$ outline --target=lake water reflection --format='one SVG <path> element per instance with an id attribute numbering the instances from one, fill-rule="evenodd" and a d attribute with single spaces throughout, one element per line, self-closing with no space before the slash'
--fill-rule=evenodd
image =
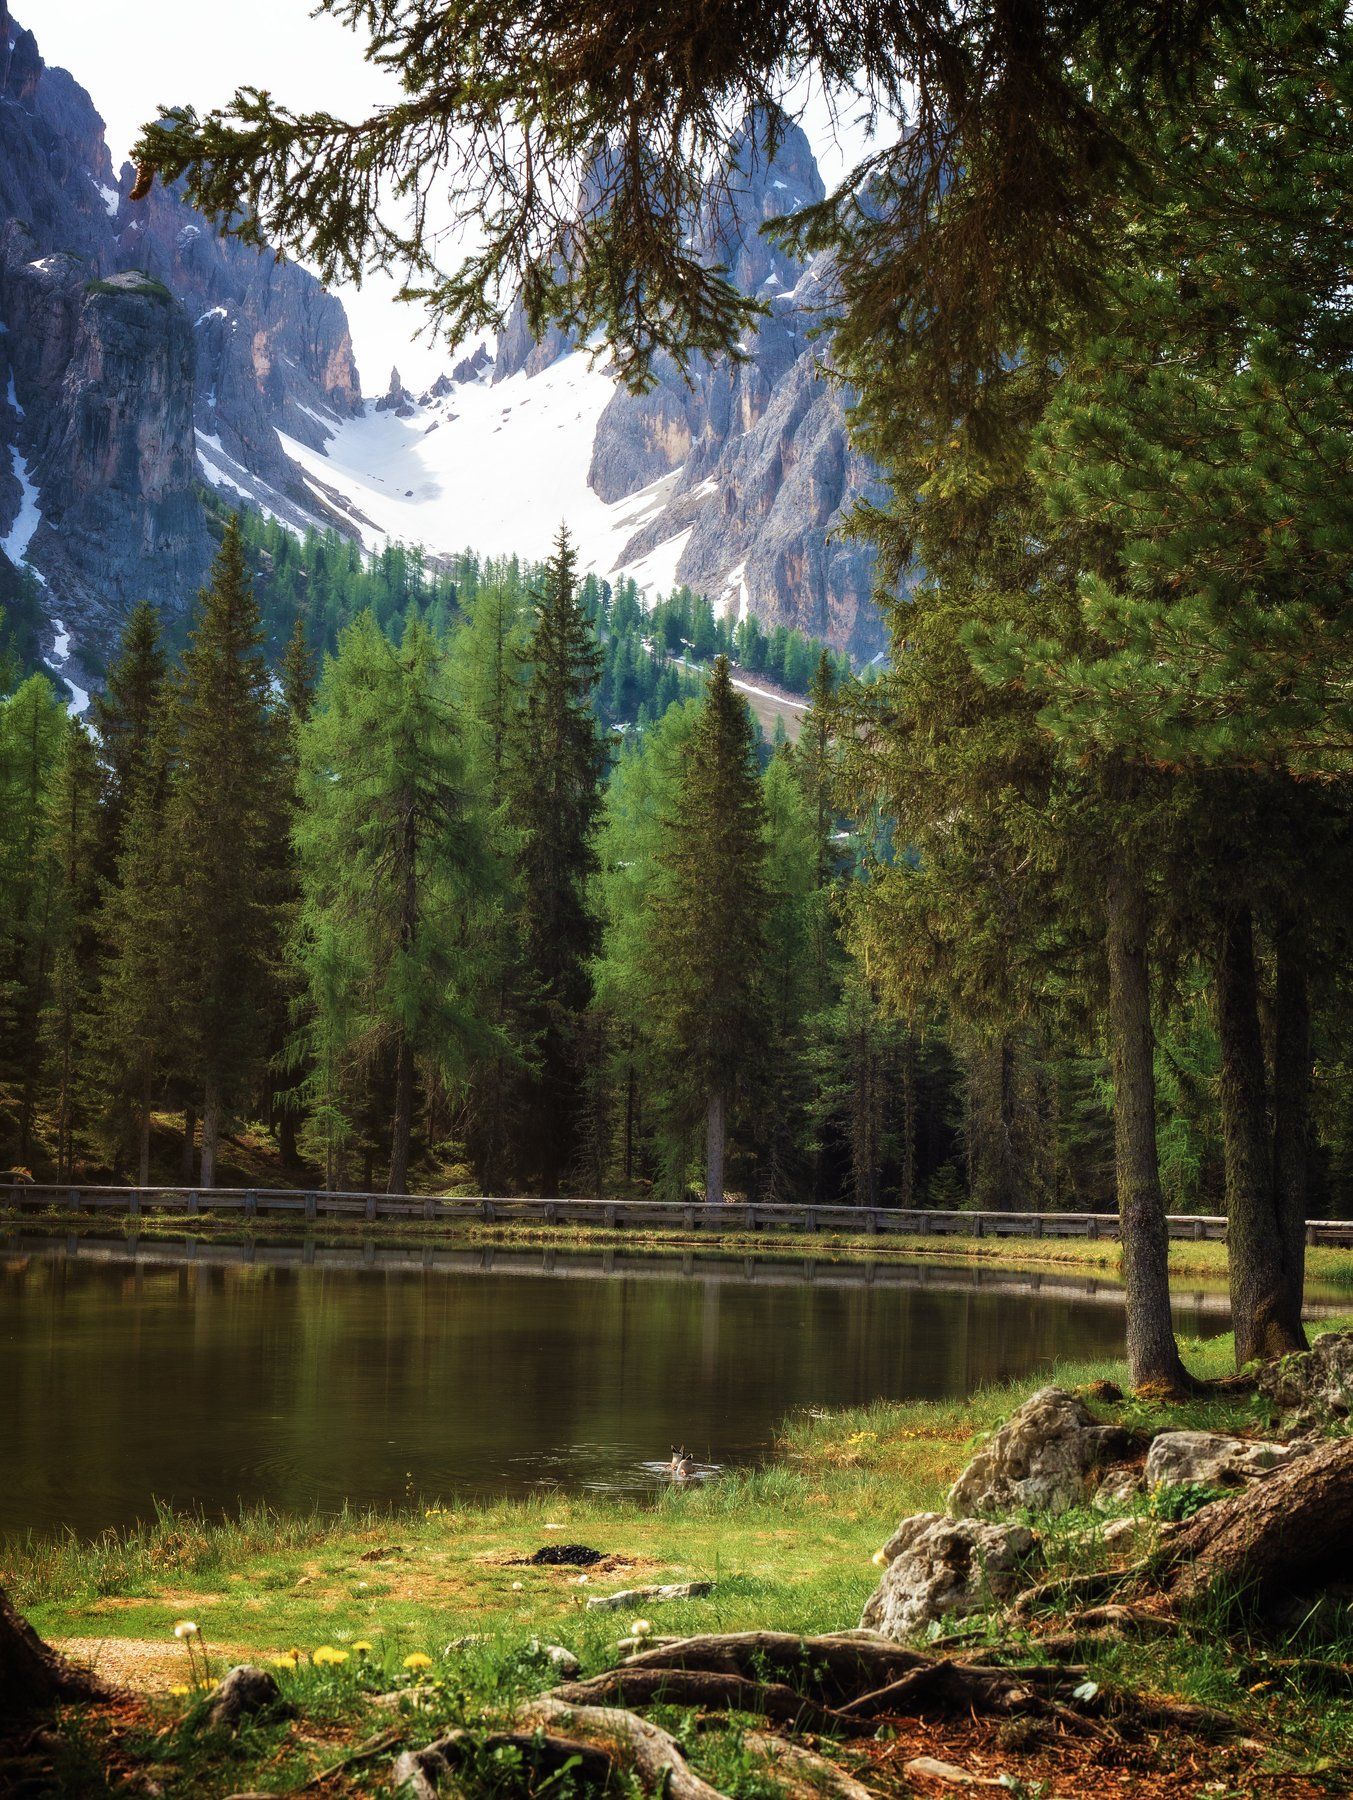
<path id="1" fill-rule="evenodd" d="M 653 1480 L 643 1467 L 681 1442 L 704 1461 L 745 1465 L 765 1456 L 786 1413 L 891 1398 L 951 1396 L 1070 1357 L 1117 1354 L 1122 1342 L 1121 1300 L 1111 1282 L 915 1264 L 809 1263 L 772 1254 L 754 1259 L 358 1247 L 46 1239 L 16 1231 L 0 1239 L 0 1533 L 71 1529 L 82 1535 L 147 1516 L 156 1501 L 220 1512 L 248 1500 L 293 1509 L 531 1491 L 543 1484 L 640 1488 Z M 1193 1334 L 1226 1329 L 1221 1298 L 1200 1292 L 1182 1300 L 1179 1327 Z"/>

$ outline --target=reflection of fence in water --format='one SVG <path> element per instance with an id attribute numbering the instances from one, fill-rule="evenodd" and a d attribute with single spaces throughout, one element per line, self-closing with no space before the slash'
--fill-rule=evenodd
<path id="1" fill-rule="evenodd" d="M 706 1284 L 880 1289 L 1055 1298 L 1122 1309 L 1123 1288 L 1113 1280 L 1058 1271 L 957 1268 L 939 1263 L 880 1263 L 866 1260 L 821 1262 L 813 1258 L 699 1255 L 690 1252 L 644 1255 L 610 1249 L 594 1252 L 506 1249 L 490 1245 L 461 1250 L 381 1245 L 368 1238 L 361 1246 L 326 1244 L 312 1238 L 293 1243 L 194 1239 L 141 1241 L 134 1236 L 105 1239 L 70 1234 L 63 1238 L 15 1231 L 0 1235 L 0 1248 L 9 1254 L 62 1254 L 83 1264 L 134 1265 L 141 1269 L 246 1266 L 264 1269 L 423 1274 L 487 1274 L 559 1279 L 625 1278 L 667 1280 L 678 1277 Z M 1176 1288 L 1171 1298 L 1176 1308 L 1223 1319 L 1229 1312 L 1229 1300 L 1222 1288 Z M 1307 1304 L 1309 1316 L 1330 1316 L 1346 1310 L 1346 1302 Z"/>

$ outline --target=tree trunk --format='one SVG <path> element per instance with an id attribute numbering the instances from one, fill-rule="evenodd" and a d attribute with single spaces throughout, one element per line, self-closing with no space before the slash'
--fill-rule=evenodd
<path id="1" fill-rule="evenodd" d="M 184 1123 L 181 1151 L 180 1174 L 184 1186 L 192 1186 L 194 1182 L 195 1168 L 196 1112 L 192 1102 L 187 1102 L 184 1108 Z"/>
<path id="2" fill-rule="evenodd" d="M 0 1587 L 0 1721 L 9 1724 L 23 1720 L 61 1701 L 105 1701 L 110 1694 L 93 1676 L 72 1666 L 41 1640 L 13 1606 L 4 1589 Z"/>
<path id="3" fill-rule="evenodd" d="M 149 1068 L 144 1071 L 140 1102 L 138 1126 L 138 1186 L 145 1189 L 149 1184 L 150 1174 L 151 1122 L 151 1084 Z"/>
<path id="4" fill-rule="evenodd" d="M 219 1084 L 214 1076 L 208 1078 L 205 1084 L 203 1105 L 200 1186 L 204 1189 L 214 1188 L 216 1180 L 216 1160 L 220 1129 L 220 1116 L 221 1108 Z"/>
<path id="5" fill-rule="evenodd" d="M 707 1146 L 706 1199 L 711 1204 L 720 1204 L 724 1201 L 725 1124 L 725 1101 L 721 1090 L 709 1094 L 707 1114 Z"/>
<path id="6" fill-rule="evenodd" d="M 1205 1507 L 1168 1543 L 1171 1570 L 1164 1584 L 1183 1604 L 1204 1600 L 1216 1590 L 1230 1606 L 1263 1608 L 1269 1600 L 1283 1600 L 1306 1589 L 1323 1588 L 1353 1565 L 1353 1438 L 1341 1438 L 1295 1460 L 1230 1498 Z"/>
<path id="7" fill-rule="evenodd" d="M 1110 866 L 1106 890 L 1107 947 L 1114 1098 L 1115 1161 L 1126 1306 L 1127 1349 L 1133 1385 L 1177 1392 L 1187 1389 L 1190 1381 L 1178 1352 L 1170 1310 L 1167 1236 L 1164 1200 L 1159 1177 L 1145 890 L 1141 876 L 1118 858 Z"/>
<path id="8" fill-rule="evenodd" d="M 1297 928 L 1292 925 L 1277 938 L 1276 949 L 1273 1068 L 1273 1183 L 1278 1232 L 1282 1249 L 1283 1313 L 1286 1325 L 1302 1348 L 1306 1342 L 1302 1318 L 1305 1269 L 1305 1230 L 1310 1202 L 1310 1106 L 1312 1062 L 1310 1005 L 1306 971 Z"/>
<path id="9" fill-rule="evenodd" d="M 391 1194 L 403 1194 L 407 1192 L 409 1155 L 413 1109 L 413 1059 L 407 1038 L 401 1033 L 396 1059 L 395 1096 L 389 1174 L 387 1192 Z"/>
<path id="10" fill-rule="evenodd" d="M 1237 1367 L 1255 1359 L 1280 1355 L 1305 1346 L 1298 1307 L 1292 1319 L 1274 1192 L 1274 1172 L 1268 1127 L 1268 1096 L 1259 1016 L 1252 919 L 1244 905 L 1229 911 L 1222 925 L 1216 971 L 1217 1014 L 1221 1056 L 1220 1097 L 1225 1166 L 1230 1294 Z"/>
<path id="11" fill-rule="evenodd" d="M 294 1170 L 300 1163 L 297 1131 L 296 1114 L 289 1105 L 280 1112 L 277 1130 L 280 1156 L 284 1167 Z"/>

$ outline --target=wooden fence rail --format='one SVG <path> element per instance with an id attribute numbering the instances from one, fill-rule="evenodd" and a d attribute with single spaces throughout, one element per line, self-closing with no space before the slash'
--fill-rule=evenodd
<path id="1" fill-rule="evenodd" d="M 133 1218 L 156 1211 L 184 1214 L 290 1215 L 297 1218 L 418 1219 L 433 1221 L 522 1222 L 617 1229 L 655 1226 L 719 1234 L 779 1228 L 810 1232 L 847 1232 L 860 1235 L 952 1235 L 958 1237 L 1117 1238 L 1119 1224 L 1115 1214 L 956 1211 L 733 1202 L 721 1206 L 663 1201 L 388 1195 L 252 1188 L 84 1187 L 0 1183 L 0 1209 L 123 1214 Z M 1167 1219 L 1171 1238 L 1225 1241 L 1226 1221 L 1223 1217 L 1174 1215 Z M 1311 1220 L 1305 1228 L 1308 1244 L 1353 1247 L 1353 1220 Z"/>

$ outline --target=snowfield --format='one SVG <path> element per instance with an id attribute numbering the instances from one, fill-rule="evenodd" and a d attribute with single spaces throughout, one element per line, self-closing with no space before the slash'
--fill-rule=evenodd
<path id="1" fill-rule="evenodd" d="M 336 491 L 348 508 L 353 530 L 369 551 L 393 541 L 420 544 L 436 554 L 474 550 L 484 556 L 518 554 L 532 561 L 548 555 L 561 522 L 569 526 L 583 567 L 605 575 L 632 574 L 642 591 L 655 599 L 675 586 L 675 568 L 689 532 L 682 532 L 626 570 L 617 564 L 626 542 L 666 503 L 676 472 L 613 504 L 606 504 L 589 488 L 587 479 L 599 418 L 614 391 L 614 379 L 577 350 L 532 377 L 520 372 L 494 386 L 485 379 L 459 383 L 442 397 L 412 404 L 405 418 L 367 402 L 362 416 L 349 420 L 317 419 L 331 435 L 322 453 L 279 430 L 281 447 L 332 505 Z M 204 455 L 206 478 L 226 486 L 229 476 Z"/>

